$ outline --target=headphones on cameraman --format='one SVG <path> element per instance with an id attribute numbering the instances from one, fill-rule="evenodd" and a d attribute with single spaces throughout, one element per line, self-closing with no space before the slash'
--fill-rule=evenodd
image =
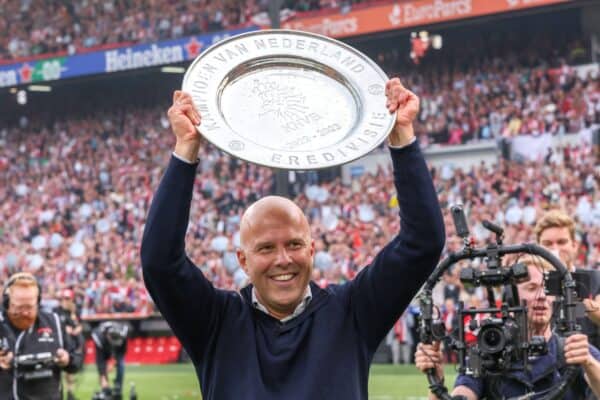
<path id="1" fill-rule="evenodd" d="M 10 304 L 10 300 L 9 289 L 13 285 L 18 281 L 26 281 L 35 282 L 38 292 L 37 302 L 38 306 L 41 302 L 41 292 L 42 294 L 41 286 L 38 280 L 30 273 L 24 272 L 20 272 L 12 275 L 8 280 L 3 290 L 2 295 L 2 306 L 4 310 L 8 310 Z"/>

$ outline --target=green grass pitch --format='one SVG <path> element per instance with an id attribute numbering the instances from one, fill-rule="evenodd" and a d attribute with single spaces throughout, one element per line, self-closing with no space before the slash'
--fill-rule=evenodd
<path id="1" fill-rule="evenodd" d="M 195 374 L 191 364 L 139 366 L 127 365 L 125 371 L 125 386 L 124 394 L 128 394 L 131 381 L 135 384 L 139 400 L 199 400 L 201 397 Z M 426 378 L 411 365 L 396 366 L 388 365 L 372 365 L 369 384 L 369 400 L 422 400 L 427 399 L 428 388 Z M 83 373 L 77 375 L 75 393 L 78 400 L 91 400 L 93 394 L 99 387 L 98 378 L 94 365 L 87 365 Z M 453 382 L 455 375 L 452 366 L 446 370 L 446 382 Z M 128 400 L 128 396 L 124 396 L 124 400 Z"/>

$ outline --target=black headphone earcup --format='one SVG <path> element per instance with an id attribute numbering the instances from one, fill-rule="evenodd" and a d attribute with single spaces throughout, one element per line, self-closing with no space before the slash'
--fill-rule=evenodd
<path id="1" fill-rule="evenodd" d="M 6 289 L 3 291 L 2 300 L 2 305 L 4 310 L 8 310 L 9 306 L 9 301 L 10 301 L 7 290 Z"/>

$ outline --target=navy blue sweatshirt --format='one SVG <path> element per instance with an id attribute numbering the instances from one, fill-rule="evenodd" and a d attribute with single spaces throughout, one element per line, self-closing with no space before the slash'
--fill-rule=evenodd
<path id="1" fill-rule="evenodd" d="M 442 216 L 430 175 L 416 141 L 408 147 L 391 150 L 396 188 L 400 205 L 401 231 L 351 282 L 322 289 L 311 282 L 312 300 L 299 316 L 284 323 L 254 308 L 251 299 L 252 285 L 245 287 L 240 293 L 216 289 L 185 254 L 184 245 L 196 168 L 173 157 L 155 195 L 147 218 L 141 251 L 144 280 L 154 301 L 193 361 L 200 384 L 204 400 L 284 399 L 291 400 L 341 399 L 346 400 L 367 399 L 369 368 L 375 350 L 438 262 L 445 238 Z"/>

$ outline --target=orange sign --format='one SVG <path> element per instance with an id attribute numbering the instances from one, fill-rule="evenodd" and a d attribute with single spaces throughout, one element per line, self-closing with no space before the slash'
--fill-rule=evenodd
<path id="1" fill-rule="evenodd" d="M 530 8 L 568 2 L 573 0 L 414 0 L 352 11 L 346 14 L 337 14 L 318 17 L 300 18 L 283 23 L 282 28 L 308 31 L 338 38 L 361 35 L 383 31 L 437 23 Z"/>

